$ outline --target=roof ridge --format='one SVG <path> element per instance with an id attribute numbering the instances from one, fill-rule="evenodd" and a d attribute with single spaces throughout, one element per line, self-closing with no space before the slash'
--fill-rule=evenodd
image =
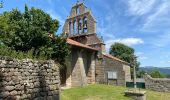
<path id="1" fill-rule="evenodd" d="M 67 38 L 67 42 L 68 44 L 80 47 L 92 50 L 97 51 L 98 51 L 98 50 L 89 46 L 76 41 L 69 38 Z"/>
<path id="2" fill-rule="evenodd" d="M 129 63 L 116 57 L 110 54 L 105 53 L 101 53 L 105 56 L 108 57 L 121 62 L 126 64 L 130 64 Z"/>

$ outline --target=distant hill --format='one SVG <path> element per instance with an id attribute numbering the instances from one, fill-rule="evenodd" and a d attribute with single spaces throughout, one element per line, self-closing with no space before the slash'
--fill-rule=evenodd
<path id="1" fill-rule="evenodd" d="M 156 67 L 150 66 L 146 66 L 144 67 L 140 67 L 139 70 L 143 70 L 147 72 L 150 72 L 154 70 L 159 70 L 162 74 L 166 75 L 170 75 L 170 67 Z"/>

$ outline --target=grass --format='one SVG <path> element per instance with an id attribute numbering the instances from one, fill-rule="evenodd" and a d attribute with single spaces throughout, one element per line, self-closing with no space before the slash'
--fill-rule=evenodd
<path id="1" fill-rule="evenodd" d="M 147 90 L 147 100 L 170 100 L 170 93 L 162 92 L 158 92 Z"/>
<path id="2" fill-rule="evenodd" d="M 61 100 L 134 100 L 130 98 L 124 96 L 124 92 L 127 88 L 116 86 L 103 85 L 95 84 L 96 85 L 91 85 L 83 87 L 79 87 L 75 88 L 67 89 L 61 92 Z M 148 90 L 146 90 L 147 92 L 147 100 L 170 100 L 169 97 L 170 99 L 170 93 L 157 92 Z"/>

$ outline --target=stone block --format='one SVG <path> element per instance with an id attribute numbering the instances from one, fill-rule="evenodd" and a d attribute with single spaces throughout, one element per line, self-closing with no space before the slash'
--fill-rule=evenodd
<path id="1" fill-rule="evenodd" d="M 18 94 L 16 90 L 13 91 L 12 92 L 11 90 L 10 95 L 14 96 Z"/>
<path id="2" fill-rule="evenodd" d="M 15 89 L 15 87 L 13 86 L 5 86 L 5 90 L 7 91 L 11 91 Z"/>
<path id="3" fill-rule="evenodd" d="M 4 98 L 8 96 L 9 95 L 11 94 L 7 91 L 4 92 L 0 92 L 0 98 Z"/>

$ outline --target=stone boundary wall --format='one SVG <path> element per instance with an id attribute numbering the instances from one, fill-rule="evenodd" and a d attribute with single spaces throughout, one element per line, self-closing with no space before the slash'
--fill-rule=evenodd
<path id="1" fill-rule="evenodd" d="M 0 57 L 0 100 L 59 100 L 60 86 L 59 70 L 58 66 L 53 62 L 55 61 L 36 61 L 25 59 L 26 60 L 21 60 L 13 59 L 5 57 Z"/>
<path id="2" fill-rule="evenodd" d="M 150 75 L 146 74 L 144 76 L 145 81 L 145 85 L 146 89 L 150 89 L 155 91 L 164 92 L 170 92 L 170 79 L 166 78 L 152 78 Z"/>

